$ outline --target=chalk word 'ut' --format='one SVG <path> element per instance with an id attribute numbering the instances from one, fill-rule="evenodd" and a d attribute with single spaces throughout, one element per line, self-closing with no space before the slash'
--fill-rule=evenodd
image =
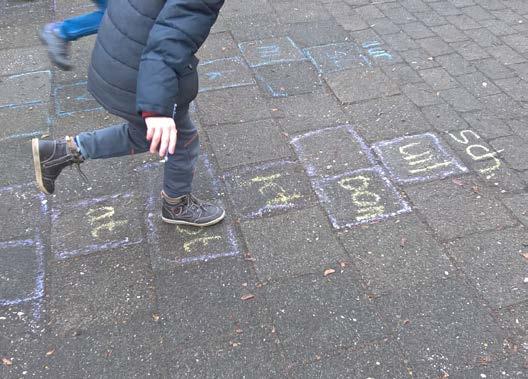
<path id="1" fill-rule="evenodd" d="M 431 133 L 424 133 L 426 134 L 402 137 L 387 141 L 378 142 L 373 145 L 373 149 L 377 154 L 393 179 L 400 183 L 411 183 L 444 178 L 448 176 L 468 172 L 468 169 L 446 150 L 435 135 Z"/>

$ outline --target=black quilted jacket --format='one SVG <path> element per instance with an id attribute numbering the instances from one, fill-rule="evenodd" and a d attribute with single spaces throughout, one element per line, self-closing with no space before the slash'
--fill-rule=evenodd
<path id="1" fill-rule="evenodd" d="M 89 69 L 88 88 L 97 101 L 110 112 L 132 121 L 140 119 L 141 112 L 151 112 L 165 116 L 172 116 L 175 104 L 188 104 L 197 94 L 179 90 L 183 80 L 196 80 L 196 67 L 198 60 L 194 55 L 207 37 L 225 0 L 110 0 L 106 13 L 100 26 Z"/>

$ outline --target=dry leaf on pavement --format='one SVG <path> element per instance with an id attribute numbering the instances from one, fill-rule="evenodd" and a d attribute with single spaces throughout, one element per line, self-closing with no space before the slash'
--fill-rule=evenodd
<path id="1" fill-rule="evenodd" d="M 6 366 L 8 367 L 12 365 L 12 361 L 10 359 L 3 357 L 2 359 L 2 363 Z"/>
<path id="2" fill-rule="evenodd" d="M 245 294 L 247 295 L 243 295 L 241 298 L 241 300 L 245 300 L 244 301 L 253 299 L 254 297 L 255 299 L 255 295 L 251 294 Z"/>
<path id="3" fill-rule="evenodd" d="M 335 273 L 336 271 L 335 269 L 329 268 L 330 269 L 326 269 L 323 274 L 324 276 L 325 277 Z"/>

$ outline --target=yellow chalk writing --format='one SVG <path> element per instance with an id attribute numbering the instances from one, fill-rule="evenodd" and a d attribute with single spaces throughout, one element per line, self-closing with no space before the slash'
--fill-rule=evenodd
<path id="1" fill-rule="evenodd" d="M 352 192 L 351 196 L 352 202 L 358 209 L 358 215 L 356 216 L 356 220 L 361 221 L 366 219 L 370 219 L 383 214 L 385 211 L 385 207 L 380 203 L 381 197 L 377 194 L 369 190 L 370 182 L 370 177 L 359 175 L 354 177 L 349 177 L 341 179 L 338 183 L 342 188 Z"/>
<path id="2" fill-rule="evenodd" d="M 279 184 L 274 181 L 282 176 L 280 173 L 270 175 L 266 176 L 258 176 L 251 179 L 251 183 L 262 183 L 258 190 L 261 195 L 266 196 L 272 193 L 273 198 L 267 201 L 267 206 L 288 205 L 293 201 L 302 198 L 302 195 L 298 193 L 288 194 L 285 188 Z"/>
<path id="3" fill-rule="evenodd" d="M 408 161 L 409 166 L 418 166 L 418 168 L 409 169 L 409 173 L 414 174 L 426 172 L 434 170 L 438 168 L 450 166 L 453 162 L 451 161 L 447 161 L 428 164 L 430 162 L 434 162 L 434 157 L 430 150 L 428 150 L 416 153 L 409 152 L 408 150 L 416 146 L 420 145 L 420 142 L 415 142 L 399 147 L 399 151 L 402 156 L 404 160 Z"/>
<path id="4" fill-rule="evenodd" d="M 91 235 L 96 238 L 99 238 L 99 231 L 104 230 L 113 231 L 116 227 L 125 225 L 129 222 L 125 220 L 113 220 L 112 218 L 115 213 L 114 207 L 108 206 L 93 208 L 89 209 L 86 215 L 88 216 L 90 224 L 93 226 L 101 221 L 107 221 L 103 223 L 92 228 Z"/>
<path id="5" fill-rule="evenodd" d="M 486 179 L 489 179 L 493 177 L 502 164 L 496 155 L 504 151 L 503 149 L 495 151 L 491 150 L 485 146 L 480 144 L 473 144 L 469 145 L 471 139 L 467 136 L 470 134 L 476 139 L 481 139 L 481 137 L 475 132 L 471 130 L 464 130 L 459 132 L 460 136 L 457 136 L 452 133 L 448 133 L 451 138 L 457 142 L 464 145 L 468 145 L 465 150 L 466 154 L 474 161 L 483 161 L 490 160 L 490 165 L 477 171 L 482 174 L 489 174 Z M 482 155 L 475 152 L 479 150 L 483 151 Z"/>
<path id="6" fill-rule="evenodd" d="M 212 236 L 197 238 L 190 241 L 184 243 L 183 247 L 185 252 L 190 253 L 192 250 L 194 245 L 200 244 L 205 247 L 208 246 L 210 241 L 221 240 L 222 238 L 223 237 L 216 235 L 218 236 Z"/>

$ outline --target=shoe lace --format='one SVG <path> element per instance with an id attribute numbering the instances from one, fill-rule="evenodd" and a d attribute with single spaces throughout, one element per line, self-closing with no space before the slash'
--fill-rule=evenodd
<path id="1" fill-rule="evenodd" d="M 85 183 L 90 183 L 90 182 L 86 174 L 82 171 L 80 167 L 80 163 L 79 162 L 75 162 L 74 165 L 76 168 L 80 176 Z"/>
<path id="2" fill-rule="evenodd" d="M 187 197 L 187 204 L 191 206 L 193 206 L 203 211 L 206 211 L 205 204 L 205 203 L 192 194 L 189 194 Z"/>

